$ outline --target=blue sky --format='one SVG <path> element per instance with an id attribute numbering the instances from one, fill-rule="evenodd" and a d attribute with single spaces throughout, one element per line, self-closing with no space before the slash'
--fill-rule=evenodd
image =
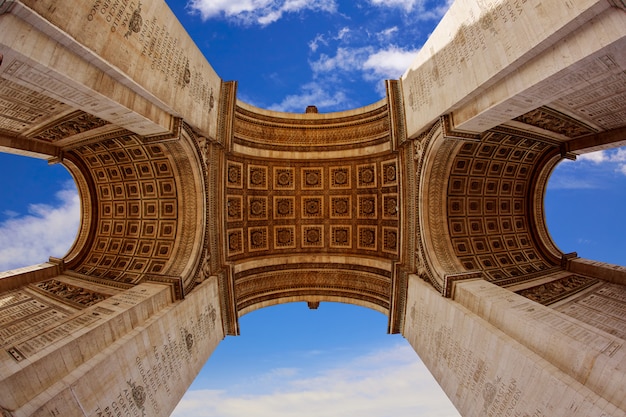
<path id="1" fill-rule="evenodd" d="M 240 318 L 241 337 L 228 337 L 221 343 L 173 415 L 178 417 L 283 416 L 292 415 L 326 417 L 357 415 L 361 417 L 402 416 L 458 417 L 406 341 L 399 335 L 386 335 L 387 317 L 360 307 L 323 303 L 318 310 L 308 310 L 304 302 L 260 309 Z M 258 107 L 302 113 L 308 104 L 316 104 L 321 112 L 345 110 L 377 102 L 384 94 L 383 79 L 398 79 L 449 6 L 445 1 L 395 0 L 193 0 L 189 2 L 169 0 L 169 4 L 223 80 L 237 80 L 239 98 Z M 0 153 L 0 271 L 45 261 L 50 255 L 62 257 L 72 244 L 77 229 L 80 208 L 73 180 L 61 165 L 50 166 L 44 161 Z M 545 202 L 549 228 L 555 241 L 564 252 L 577 251 L 581 256 L 618 264 L 626 264 L 626 223 L 622 213 L 626 203 L 626 149 L 588 154 L 575 162 L 563 161 L 552 176 Z"/>

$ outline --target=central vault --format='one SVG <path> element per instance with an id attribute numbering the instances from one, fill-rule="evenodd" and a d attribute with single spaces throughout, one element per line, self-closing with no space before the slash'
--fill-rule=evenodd
<path id="1" fill-rule="evenodd" d="M 395 149 L 390 128 L 391 121 L 389 101 L 385 99 L 366 107 L 339 113 L 319 114 L 310 108 L 304 114 L 289 114 L 263 110 L 238 102 L 226 120 L 232 121 L 231 150 L 227 155 L 225 179 L 224 246 L 226 262 L 231 265 L 236 307 L 239 314 L 273 303 L 302 300 L 312 302 L 324 300 L 347 301 L 360 304 L 386 313 L 389 309 L 394 264 L 400 261 L 401 213 L 399 154 Z"/>

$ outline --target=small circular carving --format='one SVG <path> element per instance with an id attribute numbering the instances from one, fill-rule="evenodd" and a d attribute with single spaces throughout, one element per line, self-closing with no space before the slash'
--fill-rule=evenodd
<path id="1" fill-rule="evenodd" d="M 308 229 L 306 233 L 306 238 L 308 243 L 318 243 L 320 239 L 320 234 L 318 230 L 316 229 Z"/>
<path id="2" fill-rule="evenodd" d="M 342 215 L 347 213 L 348 211 L 348 206 L 347 201 L 342 199 L 343 200 L 336 200 L 335 203 L 335 212 L 338 214 Z"/>
<path id="3" fill-rule="evenodd" d="M 368 167 L 362 170 L 361 175 L 362 182 L 366 184 L 369 184 L 373 183 L 374 179 L 374 174 L 373 169 Z"/>
<path id="4" fill-rule="evenodd" d="M 316 172 L 307 172 L 305 178 L 306 185 L 311 186 L 313 186 L 318 185 L 319 181 L 319 174 Z"/>
<path id="5" fill-rule="evenodd" d="M 396 170 L 395 166 L 391 165 L 386 167 L 386 177 L 388 182 L 391 182 L 396 180 Z"/>
<path id="6" fill-rule="evenodd" d="M 278 243 L 282 244 L 286 244 L 290 243 L 292 239 L 292 235 L 290 231 L 285 229 L 283 229 L 278 232 Z"/>
<path id="7" fill-rule="evenodd" d="M 368 229 L 362 231 L 362 240 L 365 245 L 370 245 L 374 244 L 375 240 L 375 235 L 373 231 Z"/>
<path id="8" fill-rule="evenodd" d="M 487 382 L 484 387 L 482 395 L 485 403 L 485 408 L 489 407 L 493 402 L 495 399 L 498 390 L 496 386 L 491 383 Z"/>
<path id="9" fill-rule="evenodd" d="M 252 184 L 257 185 L 262 185 L 264 181 L 264 176 L 262 172 L 258 170 L 252 172 L 250 181 L 251 181 Z"/>
<path id="10" fill-rule="evenodd" d="M 140 386 L 133 386 L 132 389 L 132 396 L 134 401 L 138 408 L 142 408 L 146 400 L 147 395 L 143 386 L 139 385 Z"/>
<path id="11" fill-rule="evenodd" d="M 133 32 L 138 33 L 141 31 L 143 24 L 143 20 L 139 10 L 134 10 L 133 14 L 129 23 L 129 30 Z"/>
<path id="12" fill-rule="evenodd" d="M 185 337 L 186 346 L 189 351 L 192 349 L 194 342 L 194 338 L 192 334 L 191 333 L 187 333 Z"/>
<path id="13" fill-rule="evenodd" d="M 387 212 L 389 215 L 393 215 L 397 214 L 398 209 L 397 205 L 397 201 L 395 198 L 391 198 L 387 200 Z"/>
<path id="14" fill-rule="evenodd" d="M 187 61 L 183 74 L 183 81 L 184 85 L 188 85 L 190 83 L 191 79 L 191 72 L 189 67 L 189 63 Z"/>
<path id="15" fill-rule="evenodd" d="M 229 235 L 229 249 L 234 251 L 239 249 L 239 239 L 237 234 L 234 233 Z"/>
<path id="16" fill-rule="evenodd" d="M 253 245 L 256 246 L 262 246 L 264 242 L 264 240 L 263 233 L 260 231 L 256 231 L 251 234 L 251 240 Z"/>
<path id="17" fill-rule="evenodd" d="M 282 172 L 278 174 L 277 181 L 280 186 L 286 186 L 290 185 L 291 181 L 291 176 L 289 172 Z"/>
<path id="18" fill-rule="evenodd" d="M 239 181 L 239 169 L 236 167 L 230 167 L 228 171 L 228 179 L 229 183 L 238 183 Z"/>
<path id="19" fill-rule="evenodd" d="M 264 210 L 264 204 L 259 200 L 254 200 L 251 204 L 250 208 L 252 215 L 257 216 L 259 216 L 263 214 Z"/>
<path id="20" fill-rule="evenodd" d="M 291 209 L 291 205 L 289 201 L 287 200 L 280 200 L 278 203 L 277 208 L 278 214 L 282 215 L 286 215 L 290 214 Z"/>
<path id="21" fill-rule="evenodd" d="M 375 209 L 375 205 L 373 200 L 371 199 L 364 199 L 362 202 L 362 210 L 364 214 L 368 214 L 369 215 L 374 214 Z"/>
<path id="22" fill-rule="evenodd" d="M 336 243 L 343 244 L 347 243 L 348 239 L 348 234 L 347 230 L 341 229 L 335 231 L 335 239 Z"/>
<path id="23" fill-rule="evenodd" d="M 314 215 L 318 214 L 319 208 L 319 202 L 316 200 L 310 200 L 306 203 L 305 210 L 308 215 Z"/>
<path id="24" fill-rule="evenodd" d="M 230 217 L 239 217 L 240 213 L 240 205 L 238 201 L 236 200 L 230 200 L 228 206 L 228 213 Z"/>
<path id="25" fill-rule="evenodd" d="M 348 177 L 345 171 L 336 171 L 334 174 L 334 178 L 335 184 L 342 185 L 348 184 L 347 183 Z"/>

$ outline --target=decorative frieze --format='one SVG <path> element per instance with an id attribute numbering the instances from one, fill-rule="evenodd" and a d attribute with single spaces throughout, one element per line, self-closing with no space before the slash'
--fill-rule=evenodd
<path id="1" fill-rule="evenodd" d="M 597 279 L 576 275 L 570 275 L 552 281 L 528 288 L 516 292 L 525 297 L 542 304 L 547 305 L 566 298 L 591 286 L 599 282 Z"/>

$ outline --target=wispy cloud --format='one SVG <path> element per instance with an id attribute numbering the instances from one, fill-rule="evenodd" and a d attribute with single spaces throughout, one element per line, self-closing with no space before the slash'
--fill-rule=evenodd
<path id="1" fill-rule="evenodd" d="M 607 150 L 592 152 L 580 155 L 578 158 L 579 161 L 587 161 L 592 162 L 596 164 L 613 163 L 618 164 L 620 169 L 626 164 L 626 148 L 616 148 L 618 149 Z"/>
<path id="2" fill-rule="evenodd" d="M 359 47 L 341 47 L 337 48 L 334 55 L 321 54 L 318 59 L 310 63 L 314 76 L 318 79 L 329 75 L 336 79 L 344 79 L 356 76 L 373 83 L 380 96 L 384 96 L 385 90 L 382 81 L 386 79 L 397 79 L 406 69 L 414 58 L 417 51 L 403 48 L 393 45 L 382 48 L 375 48 L 371 46 Z"/>
<path id="3" fill-rule="evenodd" d="M 395 45 L 391 45 L 386 48 L 377 49 L 370 46 L 354 48 L 344 47 L 339 47 L 333 57 L 326 54 L 321 54 L 318 60 L 311 62 L 311 67 L 314 73 L 318 75 L 322 73 L 336 73 L 336 71 L 353 72 L 361 73 L 363 77 L 370 80 L 388 78 L 398 78 L 407 67 L 417 52 L 416 50 L 404 49 Z"/>
<path id="4" fill-rule="evenodd" d="M 422 42 L 420 29 L 414 24 L 416 20 L 438 20 L 448 8 L 451 1 L 405 0 L 369 0 L 355 8 L 339 5 L 336 0 L 188 0 L 187 7 L 190 13 L 197 14 L 203 19 L 224 19 L 245 25 L 266 26 L 290 14 L 299 13 L 305 19 L 312 19 L 312 13 L 321 12 L 332 15 L 333 25 L 324 25 L 327 29 L 312 37 L 302 46 L 308 49 L 310 76 L 301 81 L 300 87 L 272 104 L 266 103 L 262 106 L 273 110 L 302 112 L 307 105 L 314 104 L 322 111 L 338 111 L 353 107 L 349 97 L 367 96 L 370 103 L 385 95 L 384 79 L 397 79 L 409 66 Z M 369 87 L 368 92 L 356 84 L 364 81 Z M 351 10 L 362 15 L 347 15 L 344 10 Z"/>
<path id="5" fill-rule="evenodd" d="M 362 47 L 358 48 L 344 47 L 338 47 L 333 56 L 330 56 L 326 54 L 321 54 L 318 60 L 311 62 L 311 68 L 316 75 L 323 73 L 336 73 L 336 71 L 349 72 L 361 71 L 364 63 L 373 51 L 373 47 Z"/>
<path id="6" fill-rule="evenodd" d="M 411 13 L 412 17 L 416 17 L 420 20 L 438 19 L 442 17 L 451 5 L 454 0 L 447 0 L 444 2 L 439 1 L 413 0 L 369 0 L 370 4 L 374 6 L 388 8 L 397 8 L 403 10 L 406 14 Z"/>
<path id="7" fill-rule="evenodd" d="M 608 183 L 616 178 L 626 174 L 626 147 L 607 150 L 603 150 L 579 155 L 576 161 L 564 160 L 559 164 L 553 173 L 549 183 L 549 189 L 595 189 L 607 187 Z"/>
<path id="8" fill-rule="evenodd" d="M 286 96 L 281 102 L 272 104 L 268 108 L 271 110 L 287 112 L 295 112 L 302 113 L 308 105 L 314 105 L 320 108 L 326 108 L 349 107 L 352 103 L 348 98 L 346 92 L 342 89 L 330 83 L 322 83 L 313 81 L 302 85 L 298 93 Z"/>
<path id="9" fill-rule="evenodd" d="M 376 35 L 377 39 L 381 42 L 387 41 L 390 39 L 399 32 L 399 30 L 398 26 L 393 26 L 380 31 L 376 33 Z"/>
<path id="10" fill-rule="evenodd" d="M 80 218 L 80 202 L 75 187 L 73 185 L 56 193 L 58 204 L 30 204 L 28 215 L 16 215 L 0 223 L 0 271 L 3 271 L 47 261 L 50 256 L 60 257 L 66 254 L 74 240 L 78 229 Z"/>
<path id="11" fill-rule="evenodd" d="M 362 70 L 370 73 L 370 77 L 377 79 L 397 79 L 406 69 L 414 58 L 418 51 L 405 49 L 392 45 L 385 49 L 381 49 L 368 56 L 367 60 L 363 63 Z"/>
<path id="12" fill-rule="evenodd" d="M 441 392 L 432 390 L 432 379 L 408 344 L 358 357 L 342 366 L 325 369 L 302 369 L 298 372 L 272 372 L 273 382 L 266 384 L 264 391 L 253 394 L 230 393 L 226 390 L 201 390 L 188 392 L 173 413 L 172 417 L 207 417 L 211 416 L 230 417 L 249 415 L 257 417 L 277 417 L 297 415 L 303 417 L 344 417 L 350 415 L 369 417 L 417 415 L 426 415 L 430 417 L 459 417 L 458 413 Z"/>
<path id="13" fill-rule="evenodd" d="M 548 188 L 555 190 L 564 190 L 587 189 L 593 189 L 600 188 L 601 184 L 592 180 L 588 179 L 580 178 L 573 176 L 556 172 L 550 180 Z"/>
<path id="14" fill-rule="evenodd" d="M 596 243 L 591 240 L 583 238 L 578 238 L 576 241 L 578 244 L 585 245 L 595 244 Z"/>
<path id="15" fill-rule="evenodd" d="M 310 41 L 308 45 L 311 52 L 316 52 L 320 45 L 320 44 L 327 45 L 328 45 L 328 42 L 323 34 L 318 34 L 314 39 Z"/>
<path id="16" fill-rule="evenodd" d="M 256 24 L 261 26 L 265 26 L 275 22 L 280 19 L 286 14 L 291 13 L 296 13 L 304 11 L 312 11 L 333 13 L 337 11 L 337 5 L 335 0 L 190 0 L 187 5 L 190 12 L 199 14 L 203 20 L 214 18 L 223 18 L 250 25 Z"/>

